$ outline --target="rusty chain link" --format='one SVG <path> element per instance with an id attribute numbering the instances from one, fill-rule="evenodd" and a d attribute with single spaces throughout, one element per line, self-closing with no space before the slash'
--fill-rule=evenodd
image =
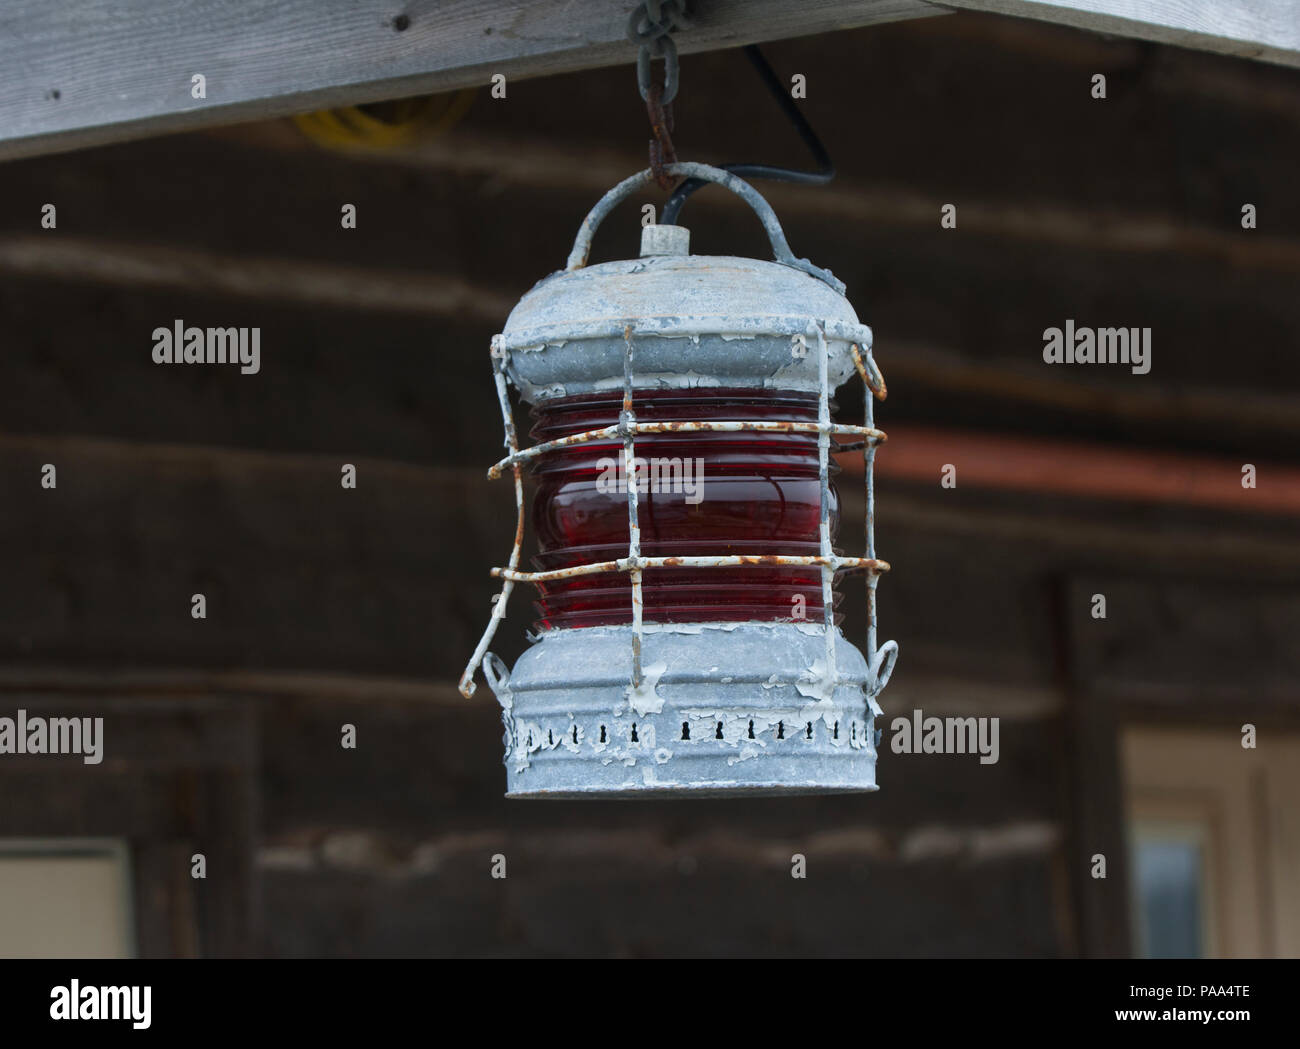
<path id="1" fill-rule="evenodd" d="M 672 107 L 663 103 L 660 98 L 662 90 L 659 84 L 652 84 L 646 104 L 653 136 L 649 143 L 649 160 L 655 181 L 660 188 L 666 190 L 672 189 L 677 180 L 665 170 L 668 166 L 678 162 L 671 136 L 674 121 Z"/>
<path id="2" fill-rule="evenodd" d="M 638 44 L 637 77 L 639 91 L 646 105 L 653 136 L 649 143 L 649 159 L 656 183 L 664 190 L 672 189 L 675 180 L 664 169 L 677 161 L 671 136 L 674 120 L 671 104 L 678 91 L 679 71 L 677 48 L 670 34 L 676 29 L 686 27 L 686 0 L 646 0 L 632 12 L 628 25 L 628 38 Z M 662 85 L 654 82 L 651 73 L 651 59 L 662 56 L 664 63 L 664 80 Z"/>

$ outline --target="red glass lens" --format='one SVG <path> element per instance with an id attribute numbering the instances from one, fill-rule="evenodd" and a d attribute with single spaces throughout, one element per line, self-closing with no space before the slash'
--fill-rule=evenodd
<path id="1" fill-rule="evenodd" d="M 820 495 L 816 433 L 694 432 L 636 436 L 641 553 L 648 557 L 775 554 L 814 556 L 819 554 Z M 546 571 L 626 557 L 629 539 L 627 493 L 621 440 L 582 443 L 545 453 L 535 461 L 532 515 L 540 550 L 533 560 L 537 570 Z M 821 571 L 815 567 L 745 566 L 741 567 L 647 569 L 643 575 L 644 621 L 655 623 L 727 621 L 823 621 Z M 633 405 L 639 422 L 746 420 L 817 422 L 818 396 L 781 391 L 694 389 L 638 392 Z M 631 622 L 631 585 L 627 573 L 611 571 L 541 584 L 538 628 L 623 624 Z M 541 442 L 617 423 L 623 401 L 620 391 L 552 400 L 534 408 L 533 439 Z M 838 528 L 838 502 L 832 485 L 830 508 L 832 541 Z"/>

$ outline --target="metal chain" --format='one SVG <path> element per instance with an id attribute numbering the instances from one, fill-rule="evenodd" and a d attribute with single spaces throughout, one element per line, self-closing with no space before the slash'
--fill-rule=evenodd
<path id="1" fill-rule="evenodd" d="M 687 0 L 645 0 L 631 14 L 627 30 L 629 39 L 638 45 L 637 78 L 640 95 L 645 102 L 653 136 L 649 144 L 650 167 L 659 186 L 666 191 L 674 187 L 674 179 L 664 170 L 677 160 L 671 136 L 674 124 L 671 104 L 677 93 L 679 80 L 678 54 L 671 32 L 688 24 L 685 13 Z M 664 81 L 662 85 L 654 82 L 651 73 L 651 59 L 662 56 L 664 63 Z"/>
<path id="2" fill-rule="evenodd" d="M 643 100 L 649 101 L 651 92 L 651 58 L 663 57 L 665 64 L 665 77 L 660 104 L 669 106 L 676 97 L 678 86 L 678 58 L 675 43 L 670 35 L 674 30 L 690 27 L 686 14 L 687 0 L 645 0 L 630 15 L 627 32 L 630 41 L 639 45 L 637 68 L 638 89 Z"/>

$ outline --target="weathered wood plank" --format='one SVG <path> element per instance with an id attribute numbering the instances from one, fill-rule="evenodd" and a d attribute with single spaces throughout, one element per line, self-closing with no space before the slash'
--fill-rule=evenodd
<path id="1" fill-rule="evenodd" d="M 557 6 L 544 0 L 465 0 L 437 5 L 414 3 L 397 13 L 381 0 L 246 4 L 234 9 L 213 0 L 136 3 L 127 14 L 105 2 L 68 9 L 26 0 L 8 6 L 0 23 L 0 68 L 11 72 L 13 86 L 0 101 L 0 155 L 18 156 L 194 127 L 485 83 L 496 72 L 515 78 L 629 62 L 632 51 L 622 32 L 630 1 L 614 9 L 600 0 Z M 1300 35 L 1287 0 L 1159 0 L 956 0 L 955 7 L 1014 15 L 1293 65 L 1300 64 Z M 688 53 L 941 13 L 945 9 L 919 0 L 825 0 L 793 6 L 776 0 L 719 0 L 698 13 L 693 28 L 679 35 L 679 48 Z M 210 81 L 206 99 L 192 98 L 191 79 L 198 72 Z"/>
<path id="2" fill-rule="evenodd" d="M 152 836 L 183 837 L 193 830 L 190 821 L 176 809 L 174 794 L 176 783 L 173 773 L 157 771 L 141 773 L 96 769 L 94 773 L 78 772 L 70 759 L 52 759 L 38 766 L 29 761 L 23 769 L 11 764 L 8 756 L 4 768 L 4 790 L 6 799 L 25 799 L 22 805 L 8 800 L 0 813 L 0 835 L 9 837 L 86 836 L 135 838 Z"/>
<path id="3" fill-rule="evenodd" d="M 1053 581 L 1054 604 L 1051 613 L 1062 686 L 1067 694 L 1065 764 L 1070 831 L 1064 849 L 1064 863 L 1069 882 L 1080 953 L 1087 957 L 1126 957 L 1132 952 L 1128 859 L 1122 775 L 1119 748 L 1120 717 L 1112 696 L 1095 692 L 1091 686 L 1096 669 L 1081 640 L 1101 621 L 1092 618 L 1092 591 L 1077 580 L 1059 579 Z M 1145 623 L 1140 633 L 1149 633 L 1151 626 Z"/>
<path id="4" fill-rule="evenodd" d="M 278 303 L 471 319 L 500 325 L 516 301 L 495 288 L 471 284 L 454 276 L 325 264 L 302 259 L 259 257 L 228 258 L 208 251 L 91 240 L 75 237 L 13 236 L 0 239 L 0 271 L 61 280 L 72 280 L 114 286 L 172 290 Z"/>
<path id="5" fill-rule="evenodd" d="M 636 3 L 581 0 L 560 5 L 550 0 L 416 0 L 400 7 L 386 0 L 261 0 L 232 6 L 219 0 L 140 0 L 126 8 L 103 0 L 69 7 L 22 0 L 0 10 L 0 67 L 7 83 L 0 97 L 0 156 L 28 155 L 171 131 L 482 84 L 498 73 L 517 78 L 616 64 L 632 65 L 636 52 L 625 36 L 627 18 Z M 690 30 L 679 34 L 678 47 L 688 53 L 945 12 L 921 0 L 810 0 L 793 6 L 785 0 L 717 0 L 700 11 Z M 192 98 L 192 76 L 206 77 L 206 99 Z"/>
<path id="6" fill-rule="evenodd" d="M 1009 855 L 986 863 L 953 863 L 950 858 L 902 864 L 851 848 L 820 850 L 815 840 L 756 841 L 754 848 L 735 850 L 727 833 L 675 845 L 645 834 L 611 841 L 616 848 L 601 848 L 601 836 L 581 832 L 561 835 L 485 835 L 474 848 L 444 858 L 436 869 L 419 876 L 394 878 L 344 871 L 265 870 L 266 909 L 278 917 L 263 944 L 270 956 L 591 956 L 1048 957 L 1063 954 L 1061 931 L 1052 922 L 1057 876 L 1050 854 Z M 790 854 L 802 845 L 809 864 L 807 880 L 791 879 Z M 491 855 L 507 856 L 507 879 L 490 877 Z"/>
<path id="7" fill-rule="evenodd" d="M 1244 237 L 1238 225 L 1197 222 L 1155 210 L 1091 206 L 1059 200 L 1031 201 L 973 195 L 966 189 L 959 197 L 960 230 L 967 234 L 1090 252 L 1189 257 L 1212 265 L 1289 274 L 1300 274 L 1300 240 L 1262 231 Z M 381 150 L 354 150 L 341 155 L 341 161 L 373 169 L 407 168 L 551 193 L 587 193 L 593 201 L 609 187 L 630 174 L 642 158 L 600 144 L 584 150 L 583 164 L 574 166 L 571 147 L 542 138 L 535 132 L 505 135 L 462 130 L 452 136 Z M 936 230 L 940 207 L 956 188 L 937 191 L 913 184 L 905 186 L 858 178 L 845 171 L 830 185 L 813 189 L 774 183 L 756 183 L 788 226 L 831 218 L 858 228 L 894 227 L 912 230 Z M 319 149 L 288 124 L 270 122 L 213 133 L 213 138 L 246 147 L 251 145 L 277 154 L 286 165 L 295 156 L 316 154 Z M 710 197 L 708 206 L 746 215 L 747 204 L 721 192 Z M 831 82 L 833 75 L 821 74 L 818 91 L 837 92 L 847 85 Z M 830 110 L 825 123 L 845 130 L 852 122 Z M 856 152 L 851 142 L 840 149 L 841 159 Z"/>
<path id="8" fill-rule="evenodd" d="M 244 705 L 211 692 L 201 695 L 178 693 L 144 696 L 112 687 L 69 687 L 69 681 L 48 681 L 45 688 L 32 688 L 32 681 L 20 686 L 11 680 L 9 687 L 0 688 L 0 716 L 12 717 L 19 707 L 31 717 L 102 718 L 101 763 L 88 765 L 78 756 L 31 754 L 5 754 L 3 760 L 6 768 L 35 773 L 57 764 L 66 778 L 94 777 L 103 772 L 208 772 L 251 767 L 256 761 L 250 734 L 252 723 Z"/>
<path id="9" fill-rule="evenodd" d="M 1292 0 L 945 0 L 946 6 L 1014 16 L 1039 19 L 1093 31 L 1132 37 L 1289 65 L 1300 65 L 1300 24 Z"/>
<path id="10" fill-rule="evenodd" d="M 131 697 L 130 707 L 154 699 L 193 709 L 195 699 L 217 695 L 257 697 L 259 701 L 273 701 L 283 698 L 308 698 L 325 701 L 364 700 L 368 705 L 385 704 L 447 705 L 460 710 L 479 700 L 466 700 L 451 682 L 392 677 L 286 671 L 195 670 L 183 668 L 135 668 L 84 670 L 69 668 L 2 666 L 0 670 L 0 695 L 18 694 L 21 703 L 23 694 L 49 694 L 104 695 L 109 702 L 122 703 L 124 697 Z M 1031 693 L 1018 695 L 1014 709 L 1033 711 L 1044 701 L 1041 696 Z M 178 761 L 192 760 L 189 754 L 171 755 Z M 150 740 L 150 749 L 161 741 Z"/>
<path id="11" fill-rule="evenodd" d="M 193 880 L 190 874 L 193 848 L 189 841 L 179 840 L 143 839 L 136 842 L 131 853 L 136 932 L 136 954 L 144 958 L 196 958 L 199 952 L 197 920 L 194 913 Z"/>
<path id="12" fill-rule="evenodd" d="M 1244 488 L 1241 459 L 1124 448 L 1080 441 L 1030 440 L 1005 434 L 973 434 L 946 428 L 903 425 L 890 427 L 890 448 L 877 459 L 876 474 L 884 479 L 933 481 L 946 462 L 956 466 L 963 483 L 981 487 L 1020 490 L 1045 494 L 1144 503 L 1169 503 L 1248 513 L 1300 516 L 1300 468 L 1265 462 L 1252 464 L 1269 481 L 1265 487 Z M 862 477 L 863 468 L 860 456 L 843 455 L 840 462 L 847 477 Z"/>
<path id="13" fill-rule="evenodd" d="M 493 502 L 486 481 L 462 471 L 435 471 L 344 455 L 312 457 L 313 464 L 251 452 L 217 451 L 194 459 L 193 449 L 108 447 L 94 443 L 49 441 L 18 457 L 0 456 L 0 485 L 10 494 L 0 530 L 13 553 L 5 559 L 6 585 L 0 595 L 0 650 L 33 661 L 87 660 L 109 665 L 290 666 L 451 676 L 474 644 L 496 587 L 487 569 L 508 554 L 514 511 L 507 488 Z M 58 465 L 58 488 L 43 491 L 38 480 L 42 461 Z M 358 466 L 357 491 L 340 487 L 342 462 Z M 207 619 L 193 620 L 189 604 L 194 593 L 206 595 Z M 531 618 L 521 600 L 519 619 Z"/>
<path id="14" fill-rule="evenodd" d="M 1296 719 L 1296 681 L 1300 679 L 1300 587 L 1294 582 L 1249 582 L 1238 579 L 1176 579 L 1096 575 L 1078 580 L 1076 602 L 1085 605 L 1094 592 L 1107 596 L 1105 619 L 1080 618 L 1075 640 L 1082 681 L 1089 695 L 1150 714 L 1162 710 L 1165 718 L 1239 725 L 1246 720 Z"/>

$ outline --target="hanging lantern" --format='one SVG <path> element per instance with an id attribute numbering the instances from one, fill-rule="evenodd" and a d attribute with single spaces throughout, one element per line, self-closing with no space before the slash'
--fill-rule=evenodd
<path id="1" fill-rule="evenodd" d="M 480 665 L 504 712 L 508 797 L 541 797 L 830 793 L 875 790 L 877 696 L 893 671 L 897 644 L 876 645 L 875 583 L 888 565 L 874 556 L 872 460 L 883 433 L 873 428 L 872 397 L 884 398 L 885 384 L 871 356 L 871 338 L 830 273 L 792 255 L 771 206 L 747 183 L 719 168 L 677 162 L 667 172 L 723 185 L 755 209 L 771 241 L 775 261 L 690 255 L 688 229 L 667 224 L 642 229 L 641 258 L 586 266 L 592 236 L 613 207 L 654 178 L 647 170 L 614 187 L 584 219 L 565 270 L 540 281 L 515 307 L 491 351 L 509 453 L 488 475 L 513 474 L 519 515 L 515 543 L 487 629 L 460 682 L 468 697 Z M 866 500 L 865 556 L 841 557 L 835 546 L 839 515 L 830 454 L 847 446 L 864 450 Z M 538 587 L 537 639 L 510 672 L 489 647 L 516 582 Z M 849 573 L 865 573 L 868 602 L 865 657 L 836 625 L 837 583 Z M 856 372 L 865 384 L 865 426 L 834 424 L 831 395 Z M 520 449 L 507 386 L 532 408 L 534 445 Z M 520 566 L 527 517 L 524 476 L 530 474 L 537 552 L 531 572 Z"/>

